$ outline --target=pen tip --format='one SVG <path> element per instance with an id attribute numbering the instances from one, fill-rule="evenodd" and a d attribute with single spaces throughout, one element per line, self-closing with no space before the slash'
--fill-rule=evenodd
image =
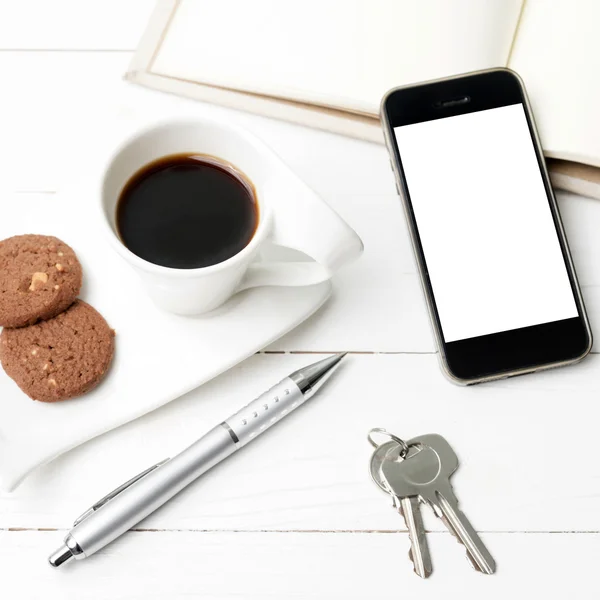
<path id="1" fill-rule="evenodd" d="M 347 353 L 343 353 L 335 354 L 298 370 L 290 375 L 290 378 L 296 383 L 303 394 L 305 395 L 310 392 L 312 394 L 318 390 L 332 373 Z"/>
<path id="2" fill-rule="evenodd" d="M 330 369 L 337 365 L 348 353 L 349 352 L 344 352 L 336 354 L 335 354 L 327 359 L 326 359 L 322 362 L 327 362 L 327 365 L 329 369 Z"/>

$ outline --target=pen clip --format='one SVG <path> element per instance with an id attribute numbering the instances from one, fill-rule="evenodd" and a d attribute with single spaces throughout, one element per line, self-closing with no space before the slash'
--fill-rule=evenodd
<path id="1" fill-rule="evenodd" d="M 163 465 L 171 459 L 167 458 L 146 469 L 119 486 L 102 498 L 89 508 L 75 520 L 73 525 L 74 527 L 78 525 L 86 519 L 92 514 L 117 496 L 126 489 L 156 469 Z"/>

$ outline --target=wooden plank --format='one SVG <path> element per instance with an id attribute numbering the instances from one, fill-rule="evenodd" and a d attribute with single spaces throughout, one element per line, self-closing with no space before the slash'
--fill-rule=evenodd
<path id="1" fill-rule="evenodd" d="M 433 345 L 408 242 L 401 208 L 395 195 L 388 192 L 393 186 L 384 149 L 379 146 L 220 108 L 207 106 L 127 86 L 119 81 L 129 56 L 74 53 L 56 55 L 51 53 L 0 53 L 0 70 L 13 93 L 7 95 L 5 110 L 0 113 L 0 128 L 4 135 L 0 150 L 0 163 L 6 166 L 0 185 L 8 190 L 53 192 L 81 176 L 81 170 L 98 168 L 93 159 L 95 149 L 105 143 L 106 122 L 111 115 L 126 127 L 143 113 L 146 120 L 181 114 L 212 114 L 229 117 L 247 126 L 273 146 L 276 151 L 356 228 L 365 241 L 367 251 L 359 263 L 340 274 L 332 300 L 321 314 L 288 343 L 278 343 L 272 349 L 317 350 L 355 349 L 365 351 L 432 351 Z M 90 187 L 81 190 L 82 197 L 93 198 L 96 192 L 89 177 Z M 336 331 L 335 337 L 320 333 Z M 23 71 L 32 75 L 23 80 Z"/>
<path id="2" fill-rule="evenodd" d="M 154 0 L 104 0 L 97 2 L 74 0 L 2 0 L 0 4 L 0 50 L 11 49 L 73 50 L 78 49 L 91 50 L 135 50 L 155 3 Z"/>
<path id="3" fill-rule="evenodd" d="M 336 275 L 334 295 L 321 310 L 298 328 L 269 347 L 270 351 L 335 351 L 348 350 L 366 352 L 433 352 L 433 346 L 429 324 L 412 260 L 412 251 L 409 244 L 403 217 L 394 196 L 334 196 L 331 203 L 349 223 L 355 227 L 365 242 L 366 252 L 358 262 Z M 561 195 L 561 205 L 593 328 L 600 322 L 600 271 L 595 265 L 600 256 L 600 240 L 594 231 L 600 206 L 595 200 L 572 196 Z M 8 194 L 0 196 L 0 202 L 29 202 L 33 204 L 43 198 L 44 202 L 54 202 L 60 207 L 60 195 Z M 93 201 L 94 190 L 82 188 L 81 196 Z M 363 209 L 367 201 L 372 211 Z"/>
<path id="4" fill-rule="evenodd" d="M 474 572 L 465 559 L 463 551 L 449 534 L 429 535 L 434 567 L 434 575 L 425 583 L 412 573 L 407 554 L 408 542 L 407 535 L 333 533 L 206 533 L 196 532 L 132 533 L 88 559 L 54 571 L 46 564 L 46 557 L 63 538 L 60 532 L 0 532 L 0 563 L 2 567 L 2 590 L 7 597 L 23 600 L 45 598 L 127 599 L 152 598 L 186 599 L 191 597 L 260 599 L 269 598 L 367 598 L 416 597 L 426 599 L 465 597 L 503 600 L 518 590 L 518 598 L 592 598 L 597 587 L 596 563 L 600 552 L 600 534 L 486 534 L 484 538 L 498 564 L 498 573 L 487 576 Z"/>
<path id="5" fill-rule="evenodd" d="M 171 115 L 191 114 L 216 115 L 241 123 L 262 137 L 354 227 L 365 241 L 366 252 L 359 262 L 339 274 L 332 300 L 306 324 L 272 346 L 272 350 L 330 351 L 345 349 L 375 352 L 432 352 L 434 347 L 399 200 L 393 192 L 393 182 L 385 149 L 380 146 L 172 97 L 131 87 L 118 80 L 130 57 L 126 54 L 52 53 L 0 53 L 0 72 L 10 93 L 5 94 L 0 119 L 3 141 L 0 145 L 0 162 L 4 167 L 0 182 L 0 188 L 18 192 L 34 190 L 51 192 L 70 185 L 87 169 L 93 173 L 81 188 L 82 198 L 92 199 L 96 193 L 95 178 L 101 162 L 97 149 L 107 145 L 107 123 L 116 122 L 124 128 L 141 120 L 148 122 Z M 592 324 L 600 322 L 600 238 L 594 230 L 600 208 L 597 201 L 562 193 L 559 197 Z"/>
<path id="6" fill-rule="evenodd" d="M 575 367 L 467 388 L 450 385 L 441 375 L 434 355 L 352 355 L 322 394 L 197 482 L 141 525 L 145 528 L 220 530 L 403 530 L 403 521 L 390 507 L 390 500 L 371 482 L 367 467 L 372 450 L 365 438 L 370 427 L 384 427 L 404 437 L 438 431 L 453 444 L 462 464 L 454 479 L 456 492 L 475 527 L 483 531 L 600 531 L 600 465 L 597 460 L 597 434 L 600 356 L 594 355 Z M 288 354 L 284 355 L 256 355 L 232 371 L 192 393 L 147 416 L 80 447 L 38 471 L 13 494 L 0 496 L 0 527 L 66 527 L 93 502 L 137 472 L 177 452 L 283 376 L 318 356 Z M 444 527 L 426 510 L 426 527 L 440 532 Z"/>
<path id="7" fill-rule="evenodd" d="M 0 185 L 3 189 L 54 191 L 73 178 L 68 167 L 85 152 L 93 151 L 105 135 L 108 120 L 115 119 L 124 127 L 137 120 L 151 121 L 171 116 L 202 114 L 223 116 L 248 127 L 271 145 L 298 174 L 329 200 L 336 195 L 393 195 L 394 186 L 385 148 L 377 144 L 372 144 L 219 107 L 154 92 L 120 81 L 132 56 L 130 52 L 0 52 L 0 73 L 3 79 L 3 96 L 0 116 L 3 138 L 1 158 L 5 167 Z"/>
<path id="8" fill-rule="evenodd" d="M 120 84 L 120 75 L 125 71 L 130 53 L 40 52 L 0 52 L 0 74 L 3 80 L 3 94 L 0 115 L 0 129 L 4 132 L 0 149 L 0 162 L 3 166 L 0 188 L 4 190 L 53 192 L 71 182 L 78 176 L 76 165 L 81 165 L 79 158 L 92 151 L 98 143 L 98 134 L 103 128 L 97 126 L 109 99 L 114 99 Z"/>
<path id="9" fill-rule="evenodd" d="M 326 195 L 328 200 L 360 234 L 365 244 L 365 254 L 355 265 L 339 273 L 336 280 L 338 293 L 306 323 L 269 347 L 276 350 L 338 350 L 350 348 L 366 351 L 392 352 L 396 351 L 423 352 L 434 352 L 434 345 L 399 198 L 395 195 Z M 597 338 L 600 321 L 600 238 L 597 234 L 597 225 L 600 219 L 600 204 L 597 200 L 559 191 L 558 199 L 573 257 L 586 304 L 590 321 Z M 330 340 L 336 344 L 327 346 Z"/>

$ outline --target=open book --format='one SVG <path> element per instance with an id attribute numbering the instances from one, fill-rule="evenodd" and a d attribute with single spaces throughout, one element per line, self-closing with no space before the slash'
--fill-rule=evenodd
<path id="1" fill-rule="evenodd" d="M 546 157 L 559 160 L 549 163 L 555 185 L 600 198 L 600 0 L 218 0 L 160 0 L 127 74 L 129 80 L 151 87 L 374 141 L 383 141 L 378 115 L 382 95 L 392 87 L 490 67 L 508 66 L 521 75 L 528 90 Z"/>

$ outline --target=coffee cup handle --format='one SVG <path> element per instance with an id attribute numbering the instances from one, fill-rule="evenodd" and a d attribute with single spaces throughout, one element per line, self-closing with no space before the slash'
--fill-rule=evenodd
<path id="1" fill-rule="evenodd" d="M 250 265 L 236 291 L 261 286 L 305 286 L 317 284 L 330 279 L 335 271 L 345 264 L 356 259 L 363 252 L 363 244 L 358 235 L 315 192 L 289 170 L 286 175 L 271 179 L 263 188 L 265 204 L 269 207 L 270 231 L 269 241 L 273 244 L 298 250 L 310 257 L 313 261 L 300 262 L 258 262 Z"/>

